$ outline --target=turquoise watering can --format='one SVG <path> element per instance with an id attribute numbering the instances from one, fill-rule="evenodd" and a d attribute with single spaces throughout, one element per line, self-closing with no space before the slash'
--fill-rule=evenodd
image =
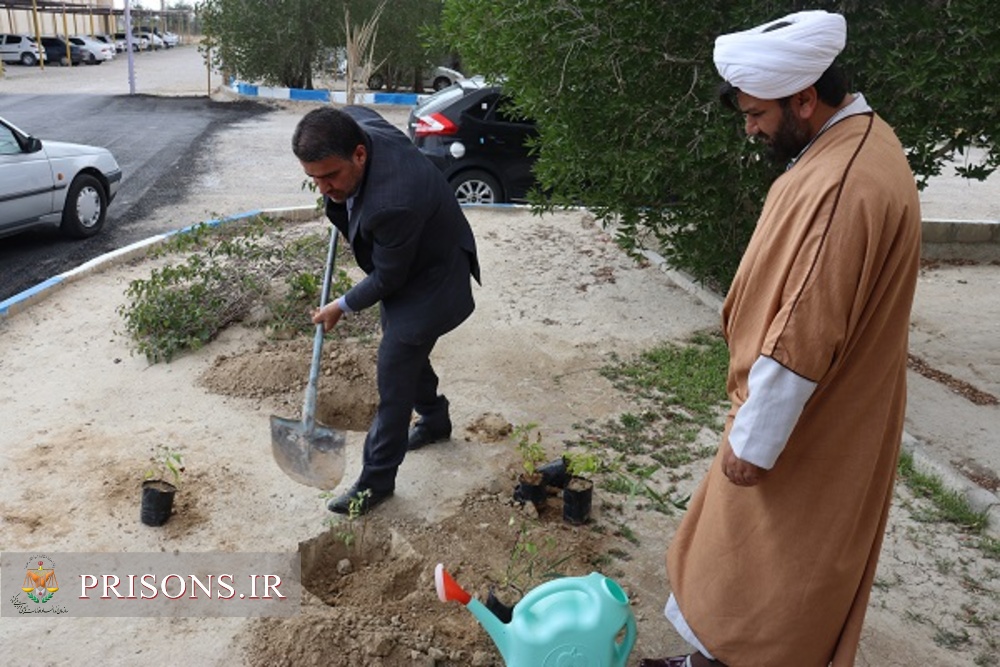
<path id="1" fill-rule="evenodd" d="M 489 609 L 461 588 L 444 569 L 441 563 L 435 568 L 435 580 L 438 596 L 443 601 L 458 601 L 469 609 L 492 638 L 508 667 L 624 667 L 636 640 L 636 622 L 625 593 L 615 581 L 596 572 L 583 577 L 564 577 L 547 582 L 529 591 L 515 606 L 510 623 L 504 623 Z"/>

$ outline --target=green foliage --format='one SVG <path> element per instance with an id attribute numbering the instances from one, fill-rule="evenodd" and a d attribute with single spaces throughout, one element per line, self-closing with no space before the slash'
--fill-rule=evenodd
<path id="1" fill-rule="evenodd" d="M 537 424 L 530 423 L 518 426 L 512 431 L 516 449 L 521 458 L 523 468 L 528 475 L 532 475 L 536 473 L 537 466 L 546 460 L 547 455 L 542 443 L 541 431 L 534 433 L 536 438 L 532 439 L 532 432 L 537 428 Z"/>
<path id="2" fill-rule="evenodd" d="M 284 236 L 277 234 L 278 224 L 266 218 L 257 218 L 244 223 L 234 223 L 216 228 L 203 225 L 166 243 L 160 253 L 181 253 L 184 259 L 153 270 L 148 278 L 133 280 L 124 292 L 128 300 L 117 309 L 136 350 L 145 355 L 150 363 L 170 361 L 180 352 L 198 349 L 209 342 L 229 324 L 243 320 L 255 306 L 266 312 L 259 323 L 269 325 L 274 333 L 285 336 L 313 332 L 313 326 L 308 314 L 317 306 L 328 239 L 323 235 Z M 336 275 L 330 293 L 337 296 L 350 288 L 351 282 L 342 269 Z M 368 319 L 357 317 L 345 327 L 364 331 L 369 325 Z M 287 289 L 277 291 L 274 286 L 283 282 Z"/>
<path id="3" fill-rule="evenodd" d="M 185 470 L 181 453 L 161 444 L 150 458 L 149 465 L 144 473 L 144 480 L 157 480 L 170 482 L 176 487 L 180 487 L 183 474 Z"/>
<path id="4" fill-rule="evenodd" d="M 568 451 L 563 456 L 566 463 L 567 471 L 571 476 L 576 476 L 580 477 L 594 474 L 601 470 L 601 461 L 599 457 L 592 452 L 582 451 Z"/>
<path id="5" fill-rule="evenodd" d="M 715 37 L 802 9 L 826 7 L 844 12 L 849 22 L 848 46 L 841 60 L 873 107 L 895 125 L 919 176 L 934 174 L 953 150 L 965 151 L 979 141 L 990 148 L 982 164 L 965 168 L 966 175 L 982 177 L 998 164 L 996 141 L 1000 120 L 993 99 L 1000 77 L 1000 5 L 989 0 L 934 0 L 915 10 L 907 0 L 816 2 L 752 0 L 748 2 L 643 2 L 609 3 L 602 0 L 444 0 L 443 30 L 470 70 L 503 80 L 523 113 L 539 122 L 537 175 L 549 198 L 535 198 L 542 210 L 564 204 L 584 204 L 606 223 L 615 223 L 619 242 L 627 249 L 655 247 L 673 263 L 721 291 L 728 286 L 754 226 L 769 185 L 778 172 L 743 135 L 743 119 L 721 107 L 715 94 L 720 81 L 712 60 Z"/>
<path id="6" fill-rule="evenodd" d="M 559 552 L 557 540 L 550 535 L 543 535 L 538 539 L 535 534 L 541 527 L 522 521 L 518 524 L 517 532 L 511 547 L 504 572 L 498 582 L 500 586 L 511 589 L 522 595 L 536 585 L 546 580 L 566 576 L 559 570 L 573 555 Z M 508 526 L 514 526 L 517 522 L 513 516 L 508 521 Z"/>
<path id="7" fill-rule="evenodd" d="M 322 49 L 343 45 L 343 3 L 329 0 L 204 0 L 199 6 L 198 16 L 203 26 L 204 38 L 198 48 L 207 55 L 211 48 L 212 66 L 248 81 L 277 86 L 311 89 L 314 65 Z"/>

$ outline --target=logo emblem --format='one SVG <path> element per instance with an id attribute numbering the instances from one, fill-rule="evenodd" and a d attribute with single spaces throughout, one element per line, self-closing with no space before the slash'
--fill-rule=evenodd
<path id="1" fill-rule="evenodd" d="M 54 567 L 52 560 L 41 556 L 38 560 L 30 562 L 27 566 L 22 588 L 29 599 L 38 604 L 47 603 L 59 589 Z"/>

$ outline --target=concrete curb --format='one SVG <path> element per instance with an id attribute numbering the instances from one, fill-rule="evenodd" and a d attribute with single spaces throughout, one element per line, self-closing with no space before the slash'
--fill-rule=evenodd
<path id="1" fill-rule="evenodd" d="M 988 518 L 985 533 L 1000 540 L 1000 499 L 993 493 L 973 483 L 949 465 L 935 459 L 929 454 L 927 446 L 904 431 L 902 438 L 902 449 L 913 457 L 914 465 L 918 471 L 938 478 L 946 489 L 957 494 L 965 500 L 974 511 L 985 513 Z M 667 275 L 671 281 L 709 307 L 721 313 L 723 300 L 720 296 L 702 286 L 687 273 L 670 267 L 664 257 L 652 251 L 643 250 L 643 256 Z"/>

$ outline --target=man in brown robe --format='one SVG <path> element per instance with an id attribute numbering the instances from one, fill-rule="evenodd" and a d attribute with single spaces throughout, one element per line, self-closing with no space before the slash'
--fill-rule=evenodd
<path id="1" fill-rule="evenodd" d="M 718 38 L 714 58 L 725 83 L 723 96 L 744 114 L 747 134 L 765 144 L 774 157 L 790 164 L 774 183 L 725 302 L 722 327 L 731 353 L 727 389 L 732 403 L 720 447 L 667 552 L 667 569 L 672 591 L 665 613 L 678 631 L 696 650 L 691 656 L 642 660 L 643 667 L 726 665 L 733 667 L 845 667 L 853 665 L 889 510 L 905 410 L 908 324 L 919 264 L 921 219 L 914 179 L 895 134 L 858 93 L 850 94 L 833 61 L 846 42 L 846 24 L 841 16 L 820 11 L 797 13 L 758 28 Z"/>

